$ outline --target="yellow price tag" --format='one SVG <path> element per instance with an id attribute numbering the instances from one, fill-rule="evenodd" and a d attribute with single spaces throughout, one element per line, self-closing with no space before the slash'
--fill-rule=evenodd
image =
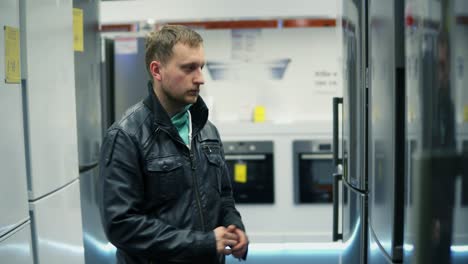
<path id="1" fill-rule="evenodd" d="M 264 122 L 266 119 L 266 110 L 264 106 L 256 106 L 254 109 L 254 116 L 253 118 L 254 122 Z"/>
<path id="2" fill-rule="evenodd" d="M 20 33 L 18 28 L 8 27 L 10 26 L 4 26 L 5 46 L 5 82 L 8 83 L 15 84 L 20 83 L 21 79 L 20 54 Z"/>
<path id="3" fill-rule="evenodd" d="M 74 51 L 84 51 L 84 43 L 83 16 L 83 9 L 73 8 L 73 23 L 74 43 Z"/>
<path id="4" fill-rule="evenodd" d="M 247 181 L 247 165 L 244 163 L 236 163 L 234 167 L 234 181 L 240 183 L 246 183 Z"/>
<path id="5" fill-rule="evenodd" d="M 468 122 L 468 105 L 465 105 L 464 107 L 464 111 L 463 118 L 464 122 Z"/>

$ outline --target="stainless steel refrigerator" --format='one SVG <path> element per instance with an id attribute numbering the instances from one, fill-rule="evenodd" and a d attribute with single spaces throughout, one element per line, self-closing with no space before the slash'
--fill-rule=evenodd
<path id="1" fill-rule="evenodd" d="M 367 256 L 366 246 L 368 234 L 366 226 L 367 218 L 367 202 L 368 198 L 367 179 L 367 130 L 367 98 L 366 79 L 367 57 L 367 1 L 361 0 L 345 0 L 341 2 L 343 14 L 338 21 L 341 30 L 343 43 L 343 98 L 334 98 L 334 159 L 339 171 L 334 176 L 334 206 L 333 241 L 342 240 L 345 246 L 341 258 L 342 263 L 365 263 Z M 340 180 L 342 180 L 342 192 L 338 193 Z M 339 222 L 341 222 L 341 234 L 339 230 Z"/>
<path id="2" fill-rule="evenodd" d="M 367 264 L 402 263 L 403 245 L 404 193 L 405 141 L 405 64 L 404 39 L 404 0 L 368 0 L 368 52 L 369 56 L 368 77 L 368 187 L 368 212 L 367 226 L 369 240 L 367 244 Z"/>
<path id="3" fill-rule="evenodd" d="M 406 185 L 404 233 L 404 263 L 468 263 L 468 206 L 467 199 L 468 187 L 467 160 L 468 94 L 468 82 L 466 64 L 468 60 L 468 2 L 463 0 L 407 0 L 405 7 L 405 43 L 407 67 L 406 74 L 407 91 L 406 95 L 407 101 L 406 122 L 407 126 L 406 139 L 408 165 L 405 180 Z"/>
<path id="4" fill-rule="evenodd" d="M 19 50 L 19 42 L 9 42 L 13 39 L 21 39 L 16 36 L 8 36 L 9 32 L 5 26 L 19 30 L 19 0 L 5 0 L 0 2 L 0 24 L 1 28 L 0 39 L 0 119 L 2 126 L 0 141 L 0 255 L 0 263 L 33 264 L 31 241 L 30 218 L 28 211 L 28 204 L 26 174 L 26 166 L 24 142 L 24 132 L 21 83 L 7 81 L 6 68 L 12 65 L 4 62 L 11 60 L 5 57 L 5 43 L 11 43 Z M 8 55 L 12 51 L 8 49 Z"/>
<path id="5" fill-rule="evenodd" d="M 404 156 L 404 53 L 403 36 L 399 36 L 403 29 L 403 0 L 341 0 L 342 12 L 339 28 L 342 33 L 343 47 L 343 98 L 334 98 L 334 145 L 335 159 L 339 172 L 335 174 L 334 215 L 334 240 L 342 239 L 345 246 L 341 257 L 342 263 L 402 263 L 403 232 Z M 342 181 L 342 191 L 338 193 L 340 177 Z M 338 234 L 339 227 L 340 217 L 342 234 Z"/>
<path id="6" fill-rule="evenodd" d="M 31 219 L 34 263 L 41 264 L 84 264 L 78 165 L 74 66 L 73 53 L 73 37 L 72 0 L 52 0 L 34 1 L 20 0 L 21 58 L 21 68 L 25 150 L 29 208 Z"/>
<path id="7" fill-rule="evenodd" d="M 85 264 L 93 264 L 104 263 L 109 264 L 116 263 L 115 256 L 115 248 L 108 241 L 104 233 L 100 219 L 97 197 L 97 183 L 99 175 L 99 166 L 98 161 L 102 138 L 101 80 L 101 46 L 99 34 L 99 0 L 73 0 L 73 7 L 82 11 L 83 17 L 83 50 L 74 52 L 75 74 L 75 84 L 76 102 L 79 170 L 81 201 L 81 208 L 83 228 L 83 239 L 85 260 Z"/>
<path id="8" fill-rule="evenodd" d="M 102 67 L 102 77 L 103 97 L 102 101 L 103 107 L 103 123 L 105 128 L 109 127 L 114 121 L 119 119 L 129 107 L 137 103 L 148 95 L 147 85 L 149 78 L 145 65 L 145 40 L 144 36 L 139 35 L 131 36 L 121 36 L 105 37 L 102 39 L 104 53 Z"/>
<path id="9" fill-rule="evenodd" d="M 338 191 L 339 179 L 343 180 L 343 191 L 335 194 L 334 239 L 342 239 L 345 245 L 341 260 L 346 263 L 468 263 L 468 202 L 467 165 L 468 81 L 466 68 L 468 40 L 468 2 L 460 0 L 424 0 L 390 1 L 378 0 L 356 1 L 342 1 L 343 13 L 340 26 L 343 37 L 344 84 L 343 98 L 334 99 L 334 138 L 335 159 L 339 169 L 335 176 L 335 190 Z M 337 232 L 340 226 L 338 216 L 342 217 L 342 235 Z"/>

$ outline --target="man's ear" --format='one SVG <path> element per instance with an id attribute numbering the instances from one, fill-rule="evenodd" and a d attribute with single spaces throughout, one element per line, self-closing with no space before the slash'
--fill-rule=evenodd
<path id="1" fill-rule="evenodd" d="M 161 70 L 162 64 L 158 61 L 152 61 L 149 66 L 151 74 L 155 80 L 161 81 L 162 79 L 161 74 Z"/>

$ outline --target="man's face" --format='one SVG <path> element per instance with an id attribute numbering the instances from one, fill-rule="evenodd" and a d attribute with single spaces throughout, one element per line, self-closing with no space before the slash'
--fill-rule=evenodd
<path id="1" fill-rule="evenodd" d="M 204 52 L 203 46 L 193 47 L 179 43 L 173 47 L 173 52 L 172 56 L 166 64 L 162 65 L 160 69 L 161 79 L 161 90 L 163 98 L 159 98 L 165 101 L 165 104 L 174 110 L 196 102 L 200 91 L 200 85 L 204 84 L 202 69 L 205 63 Z"/>

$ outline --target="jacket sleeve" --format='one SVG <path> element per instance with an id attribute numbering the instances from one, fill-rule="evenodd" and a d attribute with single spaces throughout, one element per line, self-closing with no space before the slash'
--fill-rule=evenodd
<path id="1" fill-rule="evenodd" d="M 205 256 L 216 255 L 216 244 L 213 232 L 204 232 L 189 230 L 182 230 L 161 221 L 153 215 L 145 211 L 144 198 L 143 171 L 137 145 L 126 132 L 117 127 L 108 131 L 103 143 L 100 162 L 101 166 L 99 186 L 100 190 L 99 206 L 104 230 L 110 242 L 118 248 L 130 254 L 151 258 L 154 257 L 166 259 L 176 258 L 188 259 L 201 255 Z"/>

